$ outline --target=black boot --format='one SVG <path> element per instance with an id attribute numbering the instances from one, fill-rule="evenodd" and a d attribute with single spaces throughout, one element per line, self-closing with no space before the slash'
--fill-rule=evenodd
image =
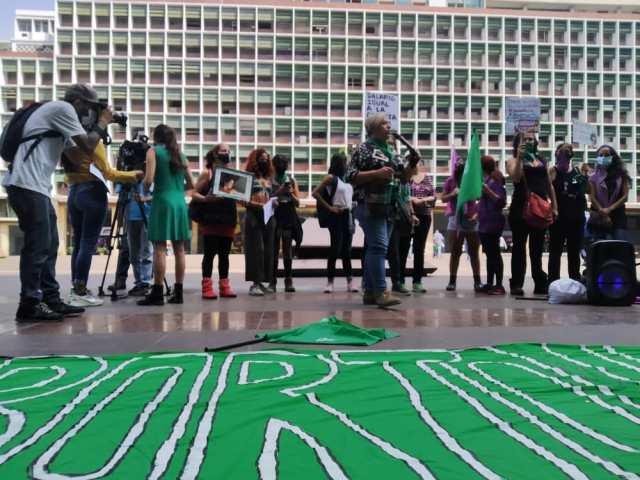
<path id="1" fill-rule="evenodd" d="M 295 287 L 293 286 L 293 282 L 292 278 L 288 277 L 289 278 L 285 278 L 285 292 L 291 293 L 295 293 L 296 291 Z"/>
<path id="2" fill-rule="evenodd" d="M 180 283 L 175 283 L 174 286 L 173 291 L 173 295 L 168 299 L 168 303 L 173 304 L 183 304 L 183 285 Z"/>
<path id="3" fill-rule="evenodd" d="M 42 302 L 25 302 L 20 304 L 15 318 L 17 322 L 34 322 L 57 321 L 62 321 L 64 317 L 62 313 L 55 312 L 48 307 L 48 305 Z"/>
<path id="4" fill-rule="evenodd" d="M 160 306 L 164 305 L 163 286 L 154 284 L 149 294 L 146 295 L 144 299 L 138 301 L 136 305 L 145 306 Z"/>

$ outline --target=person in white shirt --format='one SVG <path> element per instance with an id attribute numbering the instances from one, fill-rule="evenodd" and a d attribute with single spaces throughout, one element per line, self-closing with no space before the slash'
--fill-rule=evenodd
<path id="1" fill-rule="evenodd" d="M 352 214 L 353 194 L 353 188 L 351 184 L 344 182 L 347 165 L 347 156 L 339 151 L 332 156 L 328 173 L 319 186 L 313 191 L 313 195 L 317 202 L 319 208 L 328 212 L 328 227 L 330 234 L 330 249 L 327 268 L 328 280 L 324 293 L 332 293 L 334 288 L 335 267 L 338 258 L 342 259 L 343 269 L 347 278 L 347 292 L 358 292 L 357 288 L 353 284 L 351 258 L 352 240 L 355 228 Z"/>
<path id="2" fill-rule="evenodd" d="M 65 304 L 60 297 L 59 286 L 55 277 L 55 268 L 59 243 L 55 210 L 51 202 L 51 177 L 65 149 L 73 143 L 89 156 L 93 153 L 100 140 L 106 136 L 106 128 L 112 121 L 112 111 L 99 103 L 96 92 L 90 87 L 83 85 L 73 85 L 67 90 L 63 101 L 51 101 L 40 106 L 27 118 L 22 131 L 22 139 L 14 157 L 3 159 L 10 165 L 2 183 L 7 192 L 9 204 L 18 217 L 19 226 L 24 234 L 24 243 L 20 259 L 20 274 L 21 286 L 20 303 L 15 319 L 20 322 L 37 321 L 61 321 L 64 316 L 81 314 L 84 309 Z M 0 143 L 4 144 L 7 128 Z M 88 134 L 84 126 L 91 129 Z M 41 138 L 33 137 L 41 134 Z"/>

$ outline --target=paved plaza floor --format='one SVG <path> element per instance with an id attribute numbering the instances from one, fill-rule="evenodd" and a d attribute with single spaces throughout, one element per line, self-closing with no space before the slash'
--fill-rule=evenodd
<path id="1" fill-rule="evenodd" d="M 187 278 L 185 282 L 185 304 L 160 307 L 138 307 L 133 298 L 112 302 L 106 297 L 104 306 L 90 309 L 81 317 L 67 319 L 60 323 L 17 324 L 14 319 L 19 282 L 16 256 L 0 260 L 0 355 L 87 354 L 131 353 L 147 351 L 189 350 L 198 351 L 208 347 L 218 347 L 251 339 L 258 331 L 291 328 L 332 315 L 364 327 L 384 327 L 400 332 L 400 337 L 378 344 L 379 349 L 451 348 L 520 342 L 535 342 L 640 345 L 640 307 L 605 307 L 550 305 L 544 301 L 518 300 L 511 297 L 492 297 L 474 294 L 468 261 L 462 260 L 457 292 L 450 293 L 443 291 L 448 279 L 447 255 L 435 260 L 436 274 L 426 279 L 427 294 L 408 297 L 396 309 L 384 310 L 362 305 L 361 295 L 344 292 L 344 279 L 336 279 L 336 293 L 329 295 L 321 293 L 325 283 L 323 278 L 296 279 L 297 294 L 280 293 L 256 299 L 248 296 L 248 284 L 243 281 L 243 257 L 232 257 L 232 282 L 239 295 L 237 299 L 206 301 L 200 298 L 200 255 L 188 256 Z M 58 264 L 59 278 L 65 292 L 69 290 L 69 257 L 60 257 Z M 94 261 L 90 287 L 96 289 L 106 258 L 97 256 Z M 110 269 L 107 285 L 114 279 Z M 168 264 L 172 268 L 174 262 L 170 258 Z M 528 284 L 527 293 L 534 287 Z M 259 345 L 250 348 L 266 348 Z"/>

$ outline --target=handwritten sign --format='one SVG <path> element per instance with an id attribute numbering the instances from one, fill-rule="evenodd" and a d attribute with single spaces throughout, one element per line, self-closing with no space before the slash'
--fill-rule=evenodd
<path id="1" fill-rule="evenodd" d="M 391 124 L 392 129 L 399 131 L 399 96 L 397 95 L 378 92 L 366 92 L 365 103 L 365 119 L 372 115 L 379 113 L 385 113 Z"/>
<path id="2" fill-rule="evenodd" d="M 532 129 L 538 132 L 540 123 L 541 111 L 541 103 L 539 98 L 533 97 L 507 97 L 505 104 L 505 118 L 506 124 L 505 131 L 507 135 L 519 132 L 523 132 Z"/>
<path id="3" fill-rule="evenodd" d="M 577 120 L 573 120 L 572 125 L 572 141 L 576 144 L 589 146 L 594 148 L 598 146 L 598 135 L 596 126 Z"/>

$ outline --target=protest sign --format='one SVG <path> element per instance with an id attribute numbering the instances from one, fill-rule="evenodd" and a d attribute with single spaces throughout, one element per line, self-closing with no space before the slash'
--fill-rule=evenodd
<path id="1" fill-rule="evenodd" d="M 392 129 L 399 131 L 399 96 L 394 94 L 389 94 L 378 92 L 366 92 L 365 97 L 365 119 L 377 113 L 382 113 L 386 114 L 391 124 Z"/>
<path id="2" fill-rule="evenodd" d="M 505 133 L 508 135 L 519 132 L 523 132 L 532 129 L 538 132 L 541 114 L 541 106 L 540 99 L 536 97 L 507 97 L 505 104 L 505 122 L 506 120 Z"/>
<path id="3" fill-rule="evenodd" d="M 598 146 L 598 141 L 597 126 L 577 120 L 573 120 L 572 125 L 572 142 L 576 144 L 589 146 L 594 148 Z"/>

